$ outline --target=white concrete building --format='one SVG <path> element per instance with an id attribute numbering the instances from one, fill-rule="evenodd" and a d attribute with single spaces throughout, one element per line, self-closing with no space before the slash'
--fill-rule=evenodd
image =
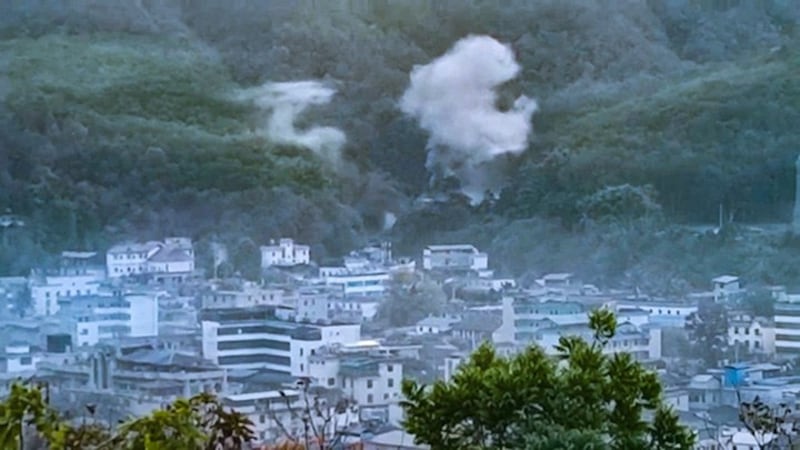
<path id="1" fill-rule="evenodd" d="M 374 296 L 357 297 L 351 296 L 352 297 L 334 298 L 329 301 L 329 315 L 334 319 L 357 322 L 364 322 L 373 320 L 377 314 L 378 309 L 381 299 Z"/>
<path id="2" fill-rule="evenodd" d="M 73 297 L 95 295 L 99 292 L 100 287 L 105 278 L 104 274 L 97 272 L 89 272 L 77 274 L 58 274 L 52 275 L 32 274 L 29 280 L 30 294 L 35 316 L 49 316 L 55 314 L 59 311 L 59 302 Z"/>
<path id="3" fill-rule="evenodd" d="M 686 325 L 686 321 L 689 316 L 698 312 L 698 304 L 690 303 L 661 301 L 639 300 L 624 300 L 616 303 L 617 309 L 637 309 L 645 311 L 649 314 L 648 322 L 666 327 L 673 327 L 682 328 Z"/>
<path id="4" fill-rule="evenodd" d="M 415 334 L 419 335 L 448 333 L 452 329 L 453 325 L 461 320 L 461 317 L 455 316 L 430 316 L 420 320 L 420 321 L 415 324 Z"/>
<path id="5" fill-rule="evenodd" d="M 310 263 L 310 247 L 306 245 L 299 245 L 294 242 L 293 239 L 283 238 L 276 245 L 275 241 L 271 241 L 270 245 L 261 247 L 261 265 L 262 269 L 266 269 L 270 267 L 291 267 L 299 265 L 306 265 Z"/>
<path id="6" fill-rule="evenodd" d="M 800 352 L 800 300 L 799 296 L 784 296 L 775 303 L 774 310 L 774 342 L 776 354 L 788 358 L 795 358 Z"/>
<path id="7" fill-rule="evenodd" d="M 289 305 L 289 300 L 282 289 L 263 287 L 255 283 L 246 283 L 239 289 L 228 289 L 214 288 L 203 293 L 201 299 L 202 309 L 208 309 L 248 308 L 251 307 Z"/>
<path id="8" fill-rule="evenodd" d="M 195 269 L 195 254 L 190 238 L 172 237 L 166 238 L 163 242 L 157 241 L 151 241 L 144 243 L 124 243 L 113 246 L 106 252 L 106 270 L 109 278 L 117 278 L 136 275 L 151 274 L 157 277 L 169 276 L 182 278 L 193 273 Z"/>
<path id="9" fill-rule="evenodd" d="M 359 406 L 364 417 L 365 412 L 369 418 L 379 418 L 391 423 L 397 423 L 402 417 L 398 403 L 402 400 L 401 387 L 403 376 L 403 365 L 400 359 L 353 346 L 336 348 L 327 347 L 309 359 L 310 369 L 308 374 L 314 384 L 331 389 L 340 389 L 346 397 L 355 401 Z"/>
<path id="10" fill-rule="evenodd" d="M 478 271 L 483 271 L 488 269 L 488 255 L 479 251 L 477 248 L 471 245 L 460 245 L 428 245 L 423 251 L 423 269 L 428 270 Z"/>
<path id="11" fill-rule="evenodd" d="M 362 271 L 350 271 L 344 268 L 338 271 L 333 268 L 324 268 L 320 271 L 322 278 L 327 285 L 340 287 L 344 296 L 379 296 L 384 294 L 386 290 L 386 284 L 390 278 L 389 270 L 381 269 L 376 267 Z"/>
<path id="12" fill-rule="evenodd" d="M 712 279 L 712 290 L 714 299 L 716 302 L 732 300 L 736 299 L 745 293 L 745 291 L 742 287 L 739 277 L 730 275 L 723 275 Z"/>
<path id="13" fill-rule="evenodd" d="M 357 342 L 360 338 L 360 324 L 337 325 L 315 325 L 270 319 L 272 313 L 268 311 L 263 312 L 248 310 L 227 310 L 205 315 L 202 322 L 202 347 L 203 357 L 225 368 L 232 369 L 264 369 L 296 376 L 308 375 L 307 358 L 322 346 L 337 343 Z"/>
<path id="14" fill-rule="evenodd" d="M 747 314 L 736 314 L 729 318 L 728 335 L 728 344 L 732 346 L 736 349 L 741 349 L 749 353 L 756 353 L 770 355 L 775 354 L 775 329 L 772 323 L 767 319 L 763 318 L 753 317 Z"/>
<path id="15" fill-rule="evenodd" d="M 13 374 L 34 373 L 36 369 L 36 365 L 42 360 L 41 355 L 33 351 L 30 345 L 22 342 L 13 342 L 5 346 L 4 352 L 0 358 L 0 373 Z"/>
<path id="16" fill-rule="evenodd" d="M 79 347 L 96 345 L 102 341 L 127 337 L 146 337 L 158 335 L 159 314 L 159 298 L 165 294 L 157 292 L 150 293 L 142 292 L 133 292 L 127 293 L 117 292 L 112 294 L 97 295 L 73 298 L 62 304 L 59 314 L 63 318 L 65 323 L 72 323 L 73 344 Z"/>

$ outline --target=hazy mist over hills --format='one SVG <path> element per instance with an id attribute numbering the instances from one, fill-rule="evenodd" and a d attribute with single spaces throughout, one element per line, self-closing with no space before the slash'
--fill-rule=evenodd
<path id="1" fill-rule="evenodd" d="M 251 266 L 261 244 L 280 235 L 311 243 L 316 259 L 340 255 L 373 236 L 391 236 L 398 251 L 411 254 L 427 243 L 469 241 L 497 255 L 498 269 L 517 275 L 557 270 L 573 271 L 601 285 L 614 282 L 673 292 L 706 282 L 710 273 L 734 272 L 760 283 L 793 283 L 800 273 L 799 241 L 776 225 L 790 222 L 795 189 L 794 162 L 800 152 L 800 9 L 796 1 L 566 0 L 514 1 L 180 1 L 4 1 L 0 16 L 0 211 L 24 218 L 25 227 L 5 227 L 0 245 L 0 274 L 21 274 L 49 253 L 69 249 L 101 249 L 122 236 L 145 240 L 166 235 L 190 235 L 208 260 L 212 238 L 228 243 L 234 265 Z M 420 90 L 409 89 L 420 67 L 431 67 L 467 36 L 487 36 L 489 52 L 505 59 L 480 62 L 472 73 L 456 58 L 451 72 L 465 77 L 449 103 L 432 73 Z M 461 192 L 471 185 L 480 198 L 487 187 L 496 195 L 472 201 Z M 682 225 L 718 226 L 721 208 L 724 226 L 717 234 Z M 514 120 L 520 125 L 504 134 L 497 130 Z M 405 92 L 420 96 L 403 105 Z M 385 221 L 392 216 L 399 218 L 390 230 Z"/>

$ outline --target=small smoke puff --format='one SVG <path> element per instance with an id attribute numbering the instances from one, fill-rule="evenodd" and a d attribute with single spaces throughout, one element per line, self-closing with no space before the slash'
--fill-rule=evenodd
<path id="1" fill-rule="evenodd" d="M 430 133 L 428 170 L 439 170 L 458 176 L 464 184 L 468 184 L 478 166 L 504 154 L 519 154 L 527 148 L 531 127 L 531 116 L 538 109 L 535 100 L 522 96 L 515 100 L 512 110 L 506 111 L 497 110 L 495 89 L 500 85 L 513 79 L 519 74 L 520 68 L 510 47 L 487 36 L 469 36 L 459 41 L 445 54 L 427 65 L 415 67 L 410 76 L 410 85 L 400 101 L 400 109 L 408 115 L 417 119 L 421 127 Z"/>
<path id="2" fill-rule="evenodd" d="M 340 151 L 346 141 L 346 135 L 336 127 L 314 127 L 303 130 L 298 130 L 294 123 L 297 117 L 310 105 L 320 105 L 329 103 L 335 94 L 335 90 L 315 81 L 300 81 L 298 82 L 268 83 L 261 86 L 243 91 L 240 95 L 241 99 L 252 101 L 255 105 L 269 112 L 265 130 L 269 138 L 276 142 L 304 147 L 333 162 L 337 162 L 340 158 Z"/>

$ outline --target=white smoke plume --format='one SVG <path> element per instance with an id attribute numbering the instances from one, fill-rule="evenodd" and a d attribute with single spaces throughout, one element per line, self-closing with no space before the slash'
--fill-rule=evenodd
<path id="1" fill-rule="evenodd" d="M 454 176 L 460 180 L 463 191 L 475 201 L 481 201 L 485 190 L 495 187 L 496 175 L 484 167 L 500 155 L 519 154 L 527 148 L 531 127 L 531 117 L 538 107 L 534 100 L 524 96 L 518 97 L 510 111 L 500 111 L 496 105 L 496 88 L 516 77 L 521 71 L 511 48 L 487 36 L 469 36 L 458 41 L 447 53 L 426 65 L 415 67 L 410 75 L 410 85 L 400 101 L 401 111 L 418 120 L 420 126 L 429 133 L 427 169 L 432 172 L 434 178 Z"/>
<path id="2" fill-rule="evenodd" d="M 324 126 L 317 126 L 302 130 L 298 130 L 295 125 L 295 120 L 309 105 L 328 104 L 337 91 L 317 81 L 300 81 L 295 82 L 267 83 L 259 87 L 248 89 L 242 92 L 241 99 L 253 101 L 255 105 L 269 112 L 265 130 L 269 138 L 274 142 L 300 146 L 307 148 L 324 158 L 335 163 L 340 160 L 340 151 L 346 140 L 346 135 L 339 128 Z"/>

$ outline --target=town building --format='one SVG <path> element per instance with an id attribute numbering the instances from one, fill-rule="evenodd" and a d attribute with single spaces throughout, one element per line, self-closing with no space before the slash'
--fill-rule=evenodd
<path id="1" fill-rule="evenodd" d="M 41 355 L 39 350 L 24 342 L 13 342 L 5 346 L 3 353 L 0 356 L 0 374 L 16 374 L 20 375 L 25 374 L 33 374 L 36 369 L 36 365 L 41 361 Z"/>
<path id="2" fill-rule="evenodd" d="M 329 303 L 329 316 L 332 320 L 350 323 L 366 322 L 374 319 L 377 314 L 378 307 L 382 299 L 374 296 L 349 296 L 347 297 L 336 297 L 331 299 Z"/>
<path id="3" fill-rule="evenodd" d="M 770 319 L 755 317 L 749 314 L 743 313 L 734 313 L 729 316 L 728 333 L 728 344 L 732 346 L 737 352 L 741 350 L 744 353 L 754 353 L 767 355 L 771 355 L 775 353 L 775 329 Z"/>
<path id="4" fill-rule="evenodd" d="M 428 245 L 423 251 L 422 265 L 425 270 L 433 271 L 437 270 L 448 271 L 472 271 L 479 272 L 488 270 L 488 255 L 479 251 L 477 248 L 472 245 L 456 244 L 458 245 Z"/>
<path id="5" fill-rule="evenodd" d="M 747 291 L 742 288 L 739 277 L 730 275 L 723 275 L 712 279 L 712 291 L 715 302 L 725 302 L 739 299 Z"/>
<path id="6" fill-rule="evenodd" d="M 72 336 L 72 342 L 79 347 L 92 346 L 106 340 L 118 339 L 124 337 L 150 337 L 158 335 L 159 313 L 159 299 L 166 294 L 160 292 L 132 291 L 126 292 L 116 290 L 86 296 L 76 297 L 62 301 L 58 315 Z"/>
<path id="7" fill-rule="evenodd" d="M 309 358 L 309 376 L 313 383 L 321 387 L 340 390 L 346 398 L 358 404 L 362 421 L 375 420 L 387 423 L 397 423 L 403 418 L 399 404 L 402 398 L 401 387 L 403 376 L 403 358 L 389 354 L 388 350 L 379 345 L 375 345 L 369 341 L 364 343 L 356 343 L 340 346 L 326 346 Z"/>
<path id="8" fill-rule="evenodd" d="M 106 267 L 108 278 L 148 275 L 160 282 L 180 282 L 191 276 L 195 269 L 195 254 L 190 238 L 172 237 L 161 241 L 151 241 L 143 243 L 124 243 L 113 246 L 106 252 Z"/>
<path id="9" fill-rule="evenodd" d="M 49 316 L 57 313 L 59 309 L 59 302 L 72 297 L 92 295 L 97 294 L 106 277 L 101 267 L 94 266 L 89 263 L 96 254 L 90 252 L 64 252 L 61 256 L 61 262 L 58 268 L 33 270 L 28 279 L 28 283 L 34 315 L 39 316 Z"/>
<path id="10" fill-rule="evenodd" d="M 449 333 L 455 323 L 459 322 L 462 318 L 460 316 L 450 315 L 443 315 L 439 316 L 429 316 L 418 321 L 415 326 L 415 334 L 421 335 L 428 334 L 438 334 Z"/>
<path id="11" fill-rule="evenodd" d="M 201 294 L 201 304 L 203 309 L 217 309 L 244 308 L 266 306 L 276 306 L 285 304 L 285 293 L 283 289 L 264 287 L 258 284 L 250 282 L 246 282 L 239 286 L 231 286 L 229 287 L 216 285 Z"/>
<path id="12" fill-rule="evenodd" d="M 310 263 L 310 247 L 306 245 L 300 245 L 295 243 L 293 239 L 283 238 L 276 243 L 273 239 L 269 245 L 260 247 L 261 255 L 261 266 L 262 270 L 272 267 L 291 267 L 301 265 L 306 265 Z"/>
<path id="13" fill-rule="evenodd" d="M 616 301 L 616 308 L 621 311 L 628 311 L 636 309 L 644 311 L 648 313 L 648 322 L 654 324 L 664 327 L 684 328 L 687 320 L 691 315 L 697 313 L 698 307 L 696 303 L 672 301 L 650 300 L 626 300 Z"/>
<path id="14" fill-rule="evenodd" d="M 247 309 L 236 309 L 204 311 L 202 315 L 202 341 L 203 357 L 226 369 L 258 369 L 300 376 L 308 373 L 307 360 L 318 348 L 335 343 L 354 342 L 360 340 L 360 324 L 336 324 L 314 325 L 281 320 L 277 320 L 273 308 Z"/>
<path id="15" fill-rule="evenodd" d="M 488 311 L 484 312 L 476 311 L 468 311 L 463 314 L 461 319 L 452 325 L 451 333 L 455 337 L 467 343 L 469 350 L 474 350 L 482 343 L 487 341 L 491 342 L 493 334 L 499 329 L 502 324 L 502 315 L 500 311 Z"/>
<path id="16" fill-rule="evenodd" d="M 774 306 L 774 337 L 775 353 L 779 356 L 787 358 L 796 358 L 800 351 L 800 296 L 794 295 L 784 295 L 777 300 Z"/>

